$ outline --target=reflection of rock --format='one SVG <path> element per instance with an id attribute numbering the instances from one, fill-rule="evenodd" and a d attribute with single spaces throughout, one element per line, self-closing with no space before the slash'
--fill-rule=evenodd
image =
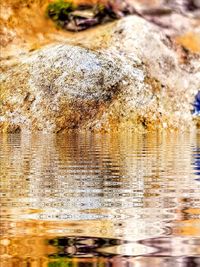
<path id="1" fill-rule="evenodd" d="M 60 236 L 76 236 L 112 238 L 135 241 L 131 244 L 124 244 L 116 251 L 112 248 L 117 254 L 122 251 L 128 255 L 140 255 L 154 250 L 158 256 L 165 255 L 182 255 L 199 255 L 198 239 L 191 239 L 199 234 L 199 195 L 200 185 L 193 170 L 195 166 L 194 157 L 198 157 L 197 151 L 199 138 L 189 134 L 166 133 L 160 134 L 107 134 L 99 135 L 74 133 L 70 135 L 28 135 L 18 134 L 10 135 L 0 138 L 0 165 L 0 175 L 4 193 L 1 198 L 2 206 L 2 225 L 1 229 L 6 238 L 23 240 L 24 243 L 18 242 L 15 250 L 17 254 L 23 244 L 38 244 L 33 242 L 26 242 L 28 238 L 38 240 Z M 42 253 L 48 254 L 44 247 L 34 245 L 31 254 L 42 257 Z M 19 256 L 28 254 L 30 250 L 25 250 L 25 254 L 21 252 Z M 103 252 L 111 252 L 110 248 L 104 248 Z M 12 254 L 11 250 L 6 250 L 8 254 Z M 38 241 L 41 245 L 47 243 Z M 145 247 L 149 250 L 144 251 Z"/>
<path id="2" fill-rule="evenodd" d="M 12 209 L 11 203 L 15 202 L 15 219 L 18 209 L 34 209 L 42 214 L 30 213 L 30 218 L 58 219 L 66 216 L 76 218 L 99 216 L 122 218 L 132 218 L 133 214 L 151 211 L 151 208 L 155 208 L 153 216 L 162 210 L 162 216 L 166 215 L 163 207 L 171 208 L 170 215 L 175 205 L 174 198 L 182 198 L 183 191 L 194 199 L 199 192 L 199 186 L 197 181 L 191 179 L 197 177 L 192 174 L 192 152 L 189 147 L 195 146 L 192 140 L 192 136 L 187 135 L 175 134 L 165 136 L 159 135 L 149 135 L 145 136 L 135 134 L 95 135 L 91 134 L 71 135 L 44 135 L 31 136 L 23 135 L 14 135 L 0 141 L 1 149 L 0 154 L 1 162 L 0 175 L 5 181 L 2 186 L 7 195 L 1 200 L 5 207 Z M 148 220 L 155 220 L 149 213 Z M 17 216 L 17 220 L 23 218 L 22 214 Z M 195 188 L 195 192 L 190 193 L 191 188 Z M 28 214 L 23 211 L 24 216 L 29 218 Z"/>
<path id="3" fill-rule="evenodd" d="M 200 85 L 200 79 L 198 71 L 198 60 L 190 67 L 189 63 L 180 63 L 183 61 L 173 49 L 170 41 L 153 26 L 142 19 L 137 17 L 129 17 L 105 27 L 106 31 L 97 31 L 91 38 L 73 40 L 73 45 L 66 44 L 54 45 L 49 46 L 24 56 L 12 69 L 5 71 L 2 81 L 0 114 L 1 128 L 5 130 L 11 130 L 32 129 L 58 132 L 76 128 L 87 129 L 101 129 L 106 130 L 126 126 L 143 129 L 147 128 L 188 126 L 191 122 L 190 105 L 197 90 Z"/>

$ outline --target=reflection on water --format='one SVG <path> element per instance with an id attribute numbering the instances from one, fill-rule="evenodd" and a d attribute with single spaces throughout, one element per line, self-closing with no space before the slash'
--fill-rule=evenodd
<path id="1" fill-rule="evenodd" d="M 119 134 L 88 134 L 48 135 L 42 134 L 32 135 L 14 134 L 7 136 L 0 136 L 1 215 L 1 238 L 0 242 L 1 256 L 1 267 L 123 267 L 171 267 L 176 266 L 181 267 L 200 266 L 200 133 L 190 134 L 172 133 L 139 135 L 133 134 L 121 133 Z"/>

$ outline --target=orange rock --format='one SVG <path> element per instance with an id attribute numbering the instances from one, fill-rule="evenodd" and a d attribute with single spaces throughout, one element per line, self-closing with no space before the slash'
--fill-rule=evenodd
<path id="1" fill-rule="evenodd" d="M 200 53 L 200 31 L 199 33 L 193 32 L 189 32 L 181 36 L 177 37 L 177 42 L 190 51 L 196 53 Z"/>

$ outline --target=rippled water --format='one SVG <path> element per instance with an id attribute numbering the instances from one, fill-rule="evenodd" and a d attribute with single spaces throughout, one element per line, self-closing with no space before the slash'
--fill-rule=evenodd
<path id="1" fill-rule="evenodd" d="M 148 134 L 144 135 L 123 133 L 117 134 L 74 134 L 64 135 L 47 135 L 43 134 L 31 135 L 15 134 L 6 136 L 0 135 L 1 216 L 1 267 L 126 267 L 169 267 L 178 266 L 191 267 L 200 266 L 200 133 L 184 134 L 178 133 Z"/>

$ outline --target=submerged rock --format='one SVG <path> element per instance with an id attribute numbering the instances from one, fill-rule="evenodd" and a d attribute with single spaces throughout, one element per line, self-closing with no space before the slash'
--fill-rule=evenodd
<path id="1" fill-rule="evenodd" d="M 51 132 L 67 131 L 71 129 L 80 129 L 107 130 L 126 128 L 137 130 L 165 128 L 185 128 L 192 125 L 192 103 L 197 92 L 200 87 L 199 56 L 189 57 L 183 61 L 182 54 L 178 53 L 169 39 L 159 31 L 159 29 L 141 18 L 134 16 L 130 16 L 107 26 L 91 37 L 79 39 L 60 44 L 53 44 L 23 56 L 13 67 L 5 70 L 2 79 L 0 110 L 0 129 L 4 131 L 31 130 L 39 130 Z"/>

